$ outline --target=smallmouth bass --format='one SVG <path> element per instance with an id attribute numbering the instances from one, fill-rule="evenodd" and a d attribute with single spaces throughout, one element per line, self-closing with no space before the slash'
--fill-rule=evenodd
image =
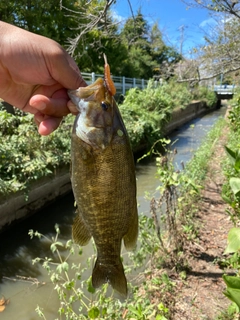
<path id="1" fill-rule="evenodd" d="M 79 113 L 75 120 L 72 133 L 71 150 L 72 169 L 71 178 L 72 186 L 77 207 L 77 214 L 73 226 L 73 238 L 75 242 L 83 246 L 93 237 L 97 250 L 97 257 L 92 274 L 92 285 L 96 288 L 107 282 L 123 296 L 127 297 L 127 283 L 120 255 L 122 239 L 127 250 L 131 250 L 136 246 L 138 231 L 138 218 L 136 196 L 136 181 L 134 160 L 127 132 L 118 108 L 113 97 L 116 90 L 110 76 L 110 70 L 105 57 L 105 72 L 104 79 L 99 78 L 91 85 L 74 90 L 69 90 L 69 96 L 73 103 L 77 106 Z"/>

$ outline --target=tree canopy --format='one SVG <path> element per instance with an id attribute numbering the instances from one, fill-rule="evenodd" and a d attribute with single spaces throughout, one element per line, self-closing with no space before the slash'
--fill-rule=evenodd
<path id="1" fill-rule="evenodd" d="M 177 76 L 180 81 L 187 81 L 198 82 L 204 80 L 209 80 L 214 79 L 214 82 L 218 81 L 219 83 L 226 82 L 236 83 L 238 75 L 238 70 L 240 70 L 240 61 L 239 57 L 240 41 L 239 35 L 240 29 L 240 5 L 239 1 L 235 0 L 182 0 L 188 7 L 192 7 L 209 10 L 212 22 L 204 31 L 204 44 L 198 46 L 192 49 L 192 59 L 180 64 L 176 70 Z"/>
<path id="2" fill-rule="evenodd" d="M 155 75 L 160 76 L 163 69 L 161 66 L 165 64 L 177 63 L 182 57 L 172 48 L 166 45 L 163 40 L 161 31 L 160 31 L 157 23 L 153 24 L 151 28 L 139 9 L 135 18 L 132 17 L 127 20 L 120 34 L 123 42 L 128 50 L 128 64 L 125 65 L 124 73 L 128 76 L 133 75 L 134 77 L 147 78 L 153 77 Z"/>
<path id="3" fill-rule="evenodd" d="M 214 12 L 221 12 L 236 16 L 238 18 L 240 18 L 240 4 L 238 0 L 183 0 L 181 1 L 185 3 L 190 7 L 204 8 Z"/>
<path id="4" fill-rule="evenodd" d="M 123 75 L 129 77 L 143 78 L 147 79 L 152 77 L 156 74 L 160 74 L 163 69 L 161 64 L 173 64 L 180 60 L 181 56 L 172 47 L 168 47 L 164 42 L 157 23 L 151 26 L 149 24 L 139 9 L 135 17 L 128 18 L 122 28 L 117 24 L 110 9 L 115 0 L 91 0 L 93 1 L 81 0 L 76 1 L 68 0 L 53 0 L 49 1 L 43 0 L 22 0 L 16 1 L 10 0 L 0 2 L 0 20 L 10 23 L 30 31 L 36 33 L 46 36 L 55 40 L 65 47 L 74 58 L 82 71 L 101 73 L 103 72 L 103 63 L 102 59 L 103 53 L 107 54 L 112 73 L 116 75 Z"/>

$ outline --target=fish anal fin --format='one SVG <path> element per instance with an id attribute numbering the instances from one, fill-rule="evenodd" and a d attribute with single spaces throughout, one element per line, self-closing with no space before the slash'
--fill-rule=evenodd
<path id="1" fill-rule="evenodd" d="M 138 217 L 137 208 L 134 214 L 133 219 L 128 230 L 128 231 L 123 238 L 124 242 L 125 249 L 129 251 L 134 249 L 136 247 L 138 234 Z"/>
<path id="2" fill-rule="evenodd" d="M 87 245 L 91 238 L 91 235 L 84 222 L 80 214 L 78 212 L 74 220 L 72 228 L 72 234 L 74 242 L 82 246 Z"/>
<path id="3" fill-rule="evenodd" d="M 92 276 L 92 284 L 94 288 L 98 288 L 99 287 L 103 284 L 108 282 L 113 288 L 115 290 L 121 295 L 125 298 L 127 297 L 127 281 L 124 272 L 123 266 L 121 261 L 119 259 L 119 263 L 114 265 L 105 265 L 99 262 L 97 258 L 93 271 Z"/>

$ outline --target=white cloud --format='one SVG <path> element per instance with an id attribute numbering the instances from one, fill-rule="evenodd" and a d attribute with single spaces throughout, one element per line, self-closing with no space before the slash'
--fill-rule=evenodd
<path id="1" fill-rule="evenodd" d="M 120 22 L 120 23 L 125 21 L 127 18 L 122 16 L 117 13 L 117 11 L 113 10 L 111 11 L 111 15 L 114 21 L 116 22 Z"/>
<path id="2" fill-rule="evenodd" d="M 202 28 L 203 28 L 207 26 L 212 26 L 216 24 L 216 20 L 212 18 L 208 18 L 210 19 L 207 19 L 203 21 L 198 25 Z"/>

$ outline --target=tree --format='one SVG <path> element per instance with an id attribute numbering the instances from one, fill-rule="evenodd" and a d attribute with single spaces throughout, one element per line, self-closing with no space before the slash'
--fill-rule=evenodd
<path id="1" fill-rule="evenodd" d="M 130 77 L 143 78 L 150 78 L 152 75 L 152 70 L 154 65 L 150 54 L 151 50 L 150 44 L 148 40 L 149 32 L 149 26 L 147 22 L 144 18 L 142 14 L 140 9 L 139 9 L 136 16 L 128 18 L 123 28 L 120 33 L 120 35 L 122 42 L 126 47 L 128 51 L 128 56 L 126 61 L 124 61 L 123 70 L 126 76 Z"/>
<path id="2" fill-rule="evenodd" d="M 110 34 L 108 35 L 104 32 L 95 28 L 94 30 L 88 32 L 79 43 L 75 51 L 74 57 L 77 62 L 83 71 L 88 72 L 93 72 L 102 74 L 104 72 L 103 53 L 107 54 L 107 59 L 109 64 L 111 68 L 111 73 L 115 75 L 125 75 L 123 72 L 123 67 L 124 61 L 127 61 L 128 53 L 127 48 L 122 44 L 118 34 Z"/>
<path id="3" fill-rule="evenodd" d="M 11 0 L 7 1 L 0 1 L 0 20 L 10 23 L 25 29 L 32 32 L 46 36 L 55 40 L 64 45 L 66 40 L 70 35 L 72 31 L 71 30 L 77 26 L 73 18 L 71 17 L 66 17 L 65 12 L 61 9 L 59 0 L 44 1 L 38 0 L 22 0 L 16 1 Z M 69 8 L 74 8 L 74 1 L 70 0 L 65 0 Z"/>
<path id="4" fill-rule="evenodd" d="M 114 0 L 94 0 L 90 1 L 82 0 L 78 0 L 78 7 L 74 12 L 65 7 L 64 8 L 75 20 L 77 24 L 77 28 L 73 31 L 72 35 L 68 40 L 68 52 L 73 56 L 83 71 L 88 72 L 93 71 L 97 73 L 103 73 L 104 66 L 103 61 L 103 53 L 107 54 L 108 61 L 111 67 L 111 72 L 118 75 L 122 75 L 122 61 L 127 60 L 127 56 L 128 54 L 126 46 L 122 43 L 119 34 L 118 27 L 112 17 L 110 9 L 112 4 L 114 3 Z"/>
<path id="5" fill-rule="evenodd" d="M 169 66 L 179 61 L 181 57 L 173 48 L 166 46 L 163 40 L 161 31 L 160 31 L 157 22 L 151 28 L 139 9 L 136 17 L 132 17 L 127 20 L 120 34 L 123 42 L 126 46 L 129 53 L 128 56 L 128 61 L 125 63 L 124 72 L 127 76 L 142 78 L 150 78 L 157 74 L 159 74 L 167 70 L 161 66 L 165 65 Z M 168 78 L 170 75 L 169 71 Z"/>
<path id="6" fill-rule="evenodd" d="M 162 35 L 156 23 L 151 28 L 139 9 L 135 17 L 130 17 L 120 31 L 111 13 L 110 9 L 115 0 L 53 0 L 49 1 L 45 0 L 22 0 L 16 1 L 10 0 L 8 1 L 0 1 L 0 19 L 30 31 L 53 39 L 60 43 L 74 58 L 82 71 L 89 72 L 93 71 L 99 73 L 103 73 L 103 53 L 106 53 L 113 74 L 139 78 L 151 78 L 156 72 L 156 70 L 165 70 L 159 65 L 171 66 L 181 58 L 174 49 L 165 45 L 162 39 Z"/>
<path id="7" fill-rule="evenodd" d="M 226 13 L 232 15 L 233 15 L 238 18 L 240 18 L 240 4 L 238 0 L 181 0 L 190 7 L 204 8 L 215 12 L 219 12 Z"/>
<path id="8" fill-rule="evenodd" d="M 86 0 L 80 0 L 76 1 L 72 0 L 53 0 L 49 1 L 45 0 L 22 0 L 16 1 L 11 0 L 7 1 L 0 1 L 0 18 L 1 20 L 18 26 L 32 32 L 46 36 L 58 42 L 67 49 L 79 65 L 82 71 L 91 72 L 89 71 L 103 72 L 103 52 L 107 53 L 109 62 L 111 65 L 111 70 L 115 72 L 119 71 L 120 61 L 123 53 L 126 52 L 125 47 L 121 46 L 117 33 L 118 31 L 111 18 L 109 11 L 113 1 L 97 0 L 88 1 Z"/>
<path id="9" fill-rule="evenodd" d="M 211 37 L 205 36 L 206 46 L 202 48 L 203 55 L 205 59 L 209 61 L 208 66 L 209 73 L 215 76 L 222 74 L 227 74 L 231 72 L 234 72 L 240 69 L 240 36 L 239 38 L 240 30 L 240 20 L 235 17 L 223 20 L 218 20 L 218 24 L 214 28 L 211 33 Z"/>
<path id="10" fill-rule="evenodd" d="M 240 69 L 240 36 L 239 38 L 240 30 L 240 20 L 234 16 L 218 13 L 214 15 L 215 19 L 215 24 L 207 29 L 204 37 L 205 43 L 197 48 L 193 48 L 192 52 L 194 53 L 194 59 L 188 61 L 187 68 L 178 68 L 177 75 L 179 81 L 200 81 L 214 79 L 217 81 L 223 80 L 223 76 L 232 74 L 233 77 L 235 77 L 234 73 Z M 188 72 L 192 69 L 191 73 Z M 228 83 L 229 81 L 229 75 L 228 77 Z M 187 77 L 191 75 L 191 77 Z"/>
<path id="11" fill-rule="evenodd" d="M 182 60 L 183 57 L 172 47 L 166 45 L 163 40 L 161 31 L 160 31 L 157 23 L 155 23 L 152 27 L 150 34 L 151 51 L 151 55 L 154 62 L 155 62 L 154 70 L 154 75 L 165 79 L 168 79 L 174 75 L 174 70 L 175 66 L 178 62 Z"/>

